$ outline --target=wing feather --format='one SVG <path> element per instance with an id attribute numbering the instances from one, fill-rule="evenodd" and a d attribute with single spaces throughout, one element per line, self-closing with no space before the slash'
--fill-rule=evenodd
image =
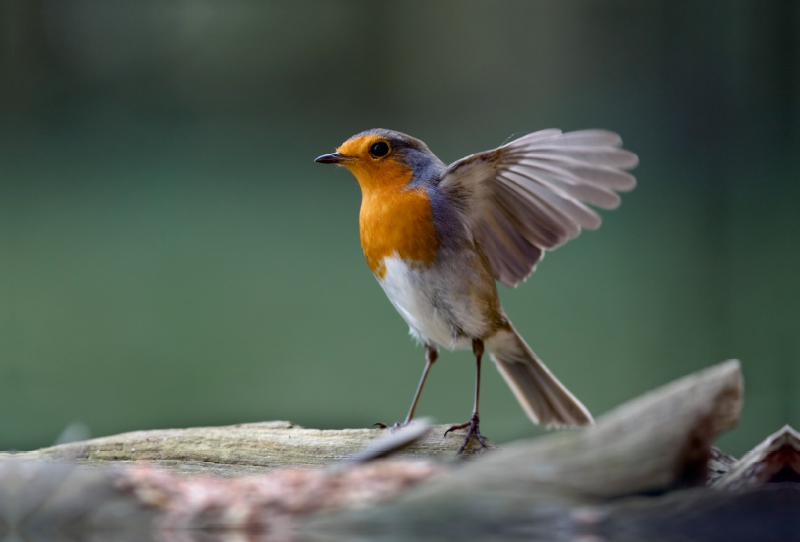
<path id="1" fill-rule="evenodd" d="M 570 235 L 569 224 L 565 219 L 564 215 L 544 202 L 538 201 L 534 198 L 524 193 L 521 187 L 515 188 L 513 183 L 498 185 L 498 202 L 501 212 L 506 216 L 511 216 L 518 229 L 535 245 L 544 247 L 557 245 Z M 531 210 L 538 214 L 538 220 L 530 220 Z"/>
<path id="2" fill-rule="evenodd" d="M 556 187 L 542 183 L 533 182 L 530 177 L 518 172 L 513 166 L 510 170 L 502 173 L 498 177 L 501 182 L 513 182 L 525 189 L 538 200 L 546 204 L 552 209 L 563 215 L 562 224 L 569 227 L 571 232 L 570 239 L 578 235 L 580 231 L 579 225 L 594 223 L 598 218 L 596 214 L 580 202 L 571 197 Z M 539 217 L 530 217 L 531 220 L 535 220 Z"/>
<path id="3" fill-rule="evenodd" d="M 582 229 L 597 229 L 602 219 L 589 205 L 603 209 L 615 209 L 621 200 L 617 192 L 631 190 L 636 184 L 634 176 L 624 171 L 638 165 L 638 156 L 621 148 L 622 140 L 617 134 L 603 130 L 587 130 L 565 133 L 554 128 L 529 134 L 491 151 L 471 155 L 452 164 L 442 173 L 438 187 L 461 211 L 474 237 L 486 254 L 496 279 L 509 286 L 515 286 L 532 272 L 547 250 L 553 249 L 578 235 Z"/>
<path id="4" fill-rule="evenodd" d="M 573 179 L 566 175 L 559 175 L 556 170 L 540 169 L 529 167 L 518 171 L 535 182 L 566 194 L 580 202 L 584 202 L 605 209 L 615 209 L 621 201 L 620 197 L 613 191 L 607 188 Z"/>

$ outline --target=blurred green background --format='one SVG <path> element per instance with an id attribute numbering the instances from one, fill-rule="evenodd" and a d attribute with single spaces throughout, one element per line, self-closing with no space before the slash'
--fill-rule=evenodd
<path id="1" fill-rule="evenodd" d="M 530 280 L 516 290 L 500 289 L 508 313 L 532 347 L 595 415 L 658 385 L 731 357 L 742 359 L 747 386 L 743 421 L 720 445 L 738 455 L 787 422 L 800 426 L 800 39 L 800 8 L 796 2 L 521 1 L 283 2 L 256 0 L 0 0 L 0 449 L 47 446 L 71 422 L 85 423 L 96 437 L 128 430 L 283 419 L 314 428 L 359 427 L 402 420 L 425 362 L 364 262 L 358 239 L 359 188 L 348 172 L 313 163 L 313 158 L 367 127 L 393 128 L 418 136 L 447 162 L 541 128 L 616 130 L 640 157 L 639 185 L 614 213 L 603 212 L 604 225 L 549 255 Z M 473 373 L 470 353 L 444 353 L 433 371 L 418 411 L 443 423 L 465 421 L 471 409 Z M 483 433 L 499 442 L 537 434 L 495 370 L 485 370 L 481 415 Z"/>

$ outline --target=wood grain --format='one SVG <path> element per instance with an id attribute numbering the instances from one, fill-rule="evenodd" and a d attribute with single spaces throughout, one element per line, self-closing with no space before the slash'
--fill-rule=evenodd
<path id="1" fill-rule="evenodd" d="M 14 455 L 19 459 L 40 459 L 77 461 L 81 463 L 126 465 L 143 462 L 187 475 L 209 474 L 227 476 L 255 474 L 283 467 L 313 468 L 326 466 L 353 457 L 378 439 L 389 435 L 389 429 L 354 429 L 332 430 L 307 429 L 285 421 L 266 422 L 228 426 L 144 431 L 133 432 L 51 447 Z M 421 439 L 392 455 L 394 460 L 434 459 L 444 461 L 453 460 L 463 438 L 463 431 L 452 432 L 445 438 L 446 425 L 435 425 Z M 482 447 L 473 441 L 464 452 L 467 457 L 482 453 Z"/>

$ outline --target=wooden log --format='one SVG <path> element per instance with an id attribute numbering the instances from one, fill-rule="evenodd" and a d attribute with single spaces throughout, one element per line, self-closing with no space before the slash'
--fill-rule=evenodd
<path id="1" fill-rule="evenodd" d="M 738 361 L 729 361 L 678 380 L 624 404 L 598 419 L 597 425 L 586 430 L 565 432 L 515 443 L 405 493 L 397 501 L 365 511 L 351 511 L 316 519 L 304 525 L 305 533 L 323 539 L 351 539 L 357 535 L 406 537 L 504 532 L 506 528 L 523 528 L 532 537 L 540 529 L 545 540 L 568 527 L 578 533 L 579 522 L 594 521 L 610 502 L 624 502 L 626 496 L 665 492 L 677 488 L 705 484 L 712 439 L 738 421 L 742 401 L 742 379 Z"/>
<path id="2" fill-rule="evenodd" d="M 328 430 L 308 429 L 283 421 L 266 422 L 217 427 L 140 431 L 66 444 L 14 455 L 20 459 L 39 459 L 69 461 L 94 464 L 120 464 L 145 463 L 188 475 L 208 474 L 226 476 L 255 474 L 282 467 L 321 467 L 353 457 L 378 440 L 390 434 L 390 429 L 358 429 Z M 436 425 L 415 442 L 393 455 L 394 460 L 426 459 L 446 461 L 454 459 L 463 438 L 463 432 L 455 432 L 445 437 L 446 425 Z M 472 441 L 465 452 L 466 457 L 482 453 L 482 447 Z"/>
<path id="3" fill-rule="evenodd" d="M 60 525 L 78 512 L 83 529 L 107 528 L 124 517 L 151 518 L 165 529 L 264 529 L 272 534 L 285 527 L 289 537 L 299 525 L 304 540 L 350 539 L 363 533 L 395 536 L 524 533 L 547 539 L 565 534 L 594 534 L 649 526 L 630 523 L 645 510 L 665 521 L 688 509 L 669 499 L 618 498 L 626 495 L 658 492 L 702 481 L 710 440 L 736 421 L 741 404 L 741 379 L 738 363 L 730 361 L 673 383 L 631 402 L 600 418 L 596 427 L 584 431 L 555 434 L 514 445 L 473 462 L 447 465 L 428 462 L 349 464 L 342 459 L 357 457 L 350 453 L 332 453 L 322 431 L 301 429 L 287 424 L 254 424 L 229 428 L 204 428 L 171 432 L 146 432 L 150 440 L 137 433 L 57 447 L 18 456 L 53 459 L 84 456 L 79 467 L 70 470 L 55 461 L 15 462 L 28 484 L 18 487 L 0 483 L 0 511 L 2 516 L 3 488 L 12 487 L 12 497 L 26 496 L 29 502 L 58 503 L 57 507 L 33 506 L 48 513 L 38 517 L 41 525 Z M 193 450 L 197 457 L 215 457 L 220 465 L 251 468 L 260 456 L 265 464 L 255 466 L 264 470 L 275 466 L 264 461 L 258 441 L 267 441 L 273 454 L 294 446 L 305 450 L 310 442 L 324 442 L 315 449 L 340 462 L 334 469 L 278 469 L 264 475 L 230 480 L 216 476 L 193 479 L 153 470 L 149 465 L 162 465 L 165 452 L 172 461 L 181 461 L 163 438 L 170 435 L 193 442 L 189 447 L 174 443 L 177 450 Z M 684 494 L 711 507 L 726 501 L 723 492 Z M 429 433 L 405 433 L 421 440 L 401 454 L 441 438 L 440 426 Z M 353 430 L 372 445 L 387 431 Z M 229 457 L 237 437 L 245 440 L 248 455 Z M 62 494 L 59 499 L 41 498 L 44 486 Z M 453 438 L 443 456 L 450 459 L 461 438 Z M 369 506 L 401 492 L 401 498 L 390 504 Z M 128 446 L 135 449 L 120 463 L 124 468 L 112 469 Z M 108 455 L 88 461 L 86 454 L 95 453 L 104 449 Z M 361 458 L 380 455 L 382 446 L 375 446 Z M 324 463 L 308 459 L 302 452 L 304 468 Z M 109 512 L 106 503 L 115 501 L 119 516 Z M 30 472 L 40 472 L 43 483 L 32 477 Z M 0 482 L 4 467 L 12 463 L 0 461 Z M 347 513 L 319 516 L 339 509 Z M 62 471 L 74 477 L 66 484 Z M 315 519 L 298 525 L 308 515 Z"/>
<path id="4" fill-rule="evenodd" d="M 707 475 L 707 464 L 711 454 L 711 444 L 718 435 L 736 424 L 741 410 L 743 386 L 739 362 L 732 360 L 687 376 L 626 403 L 599 418 L 595 426 L 585 430 L 567 431 L 541 438 L 513 443 L 499 453 L 491 454 L 438 484 L 432 491 L 443 493 L 458 493 L 475 489 L 508 491 L 512 489 L 558 492 L 589 498 L 609 498 L 632 494 L 665 490 L 705 483 Z"/>

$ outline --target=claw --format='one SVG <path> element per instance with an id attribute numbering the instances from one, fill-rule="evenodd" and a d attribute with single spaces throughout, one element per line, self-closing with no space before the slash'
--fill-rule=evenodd
<path id="1" fill-rule="evenodd" d="M 447 429 L 444 435 L 446 436 L 450 431 L 463 429 L 467 429 L 467 433 L 461 446 L 457 452 L 457 455 L 461 455 L 464 451 L 470 440 L 474 436 L 484 449 L 489 447 L 480 433 L 479 428 L 479 419 L 477 415 L 473 415 L 469 422 L 463 423 L 465 424 L 454 425 Z"/>
<path id="2" fill-rule="evenodd" d="M 371 426 L 376 427 L 376 426 L 380 429 L 385 429 L 389 427 L 385 424 L 380 422 L 376 422 Z"/>
<path id="3" fill-rule="evenodd" d="M 471 422 L 467 422 L 467 423 L 455 425 L 450 426 L 445 432 L 443 436 L 447 436 L 448 433 L 452 431 L 457 430 L 463 429 L 471 425 Z"/>

